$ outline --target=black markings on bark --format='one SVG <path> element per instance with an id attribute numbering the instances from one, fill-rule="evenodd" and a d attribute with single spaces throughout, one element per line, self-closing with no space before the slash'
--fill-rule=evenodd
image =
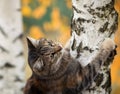
<path id="1" fill-rule="evenodd" d="M 103 74 L 101 74 L 97 75 L 97 77 L 93 80 L 96 82 L 96 86 L 100 86 L 103 80 L 104 76 Z"/>
<path id="2" fill-rule="evenodd" d="M 76 58 L 79 58 L 80 57 L 80 53 L 81 53 L 85 50 L 90 52 L 91 53 L 95 50 L 90 49 L 92 48 L 86 47 L 88 46 L 83 47 L 83 43 L 81 41 L 79 45 L 77 48 L 77 54 Z"/>
<path id="3" fill-rule="evenodd" d="M 75 24 L 74 20 L 73 19 L 74 15 L 73 13 L 71 20 L 71 25 L 70 23 L 72 30 Z M 72 36 L 73 29 L 72 31 L 71 29 L 70 35 Z"/>
<path id="4" fill-rule="evenodd" d="M 15 56 L 18 57 L 23 56 L 23 52 L 21 52 L 17 55 Z"/>
<path id="5" fill-rule="evenodd" d="M 72 50 L 75 50 L 76 48 L 76 39 L 74 37 L 73 43 L 71 47 Z"/>
<path id="6" fill-rule="evenodd" d="M 75 30 L 76 34 L 79 35 L 80 35 L 80 30 Z"/>
<path id="7" fill-rule="evenodd" d="M 97 7 L 96 9 L 100 11 L 106 11 L 107 10 L 112 11 L 114 7 L 113 4 L 114 6 L 113 2 L 114 4 L 113 0 L 111 0 L 111 2 L 102 7 Z"/>
<path id="8" fill-rule="evenodd" d="M 77 54 L 76 58 L 79 58 L 80 56 L 80 54 L 83 50 L 82 46 L 83 46 L 82 42 L 80 42 L 79 46 L 77 48 Z"/>
<path id="9" fill-rule="evenodd" d="M 74 27 L 72 30 L 72 33 L 74 31 L 79 37 L 81 33 L 81 32 L 85 33 L 84 27 L 83 27 L 79 25 L 77 26 L 79 27 L 75 26 Z M 75 29 L 75 27 L 76 27 L 76 28 Z"/>
<path id="10" fill-rule="evenodd" d="M 90 49 L 89 48 L 89 52 L 91 53 L 95 50 Z"/>
<path id="11" fill-rule="evenodd" d="M 82 49 L 87 50 L 88 50 L 90 49 L 86 46 Z"/>
<path id="12" fill-rule="evenodd" d="M 1 76 L 0 74 L 0 80 L 4 79 L 3 78 L 2 74 Z"/>
<path id="13" fill-rule="evenodd" d="M 90 48 L 86 46 L 82 49 L 88 51 L 91 53 L 92 53 L 93 51 L 95 51 Z"/>
<path id="14" fill-rule="evenodd" d="M 23 82 L 17 75 L 14 81 L 17 82 Z"/>
<path id="15" fill-rule="evenodd" d="M 78 28 L 79 34 L 81 32 L 85 33 L 84 27 L 79 26 L 81 27 Z"/>
<path id="16" fill-rule="evenodd" d="M 82 23 L 87 22 L 89 22 L 89 20 L 86 20 L 82 18 L 78 18 L 77 21 L 76 25 L 77 23 L 77 30 L 76 34 L 79 35 L 80 35 L 81 32 L 85 33 L 84 26 L 83 28 Z"/>
<path id="17" fill-rule="evenodd" d="M 115 15 L 114 13 L 115 18 L 116 18 L 114 22 L 110 28 L 110 32 L 109 37 L 117 30 L 118 26 L 118 14 Z"/>
<path id="18" fill-rule="evenodd" d="M 79 33 L 77 29 L 76 22 L 77 21 L 73 20 L 71 25 L 72 31 L 72 32 L 75 31 L 77 35 L 78 33 L 79 35 Z"/>
<path id="19" fill-rule="evenodd" d="M 95 24 L 96 22 L 95 18 L 94 20 L 93 18 L 92 23 Z"/>
<path id="20" fill-rule="evenodd" d="M 100 18 L 103 18 L 104 16 L 105 15 L 101 14 L 100 13 L 95 11 L 95 9 L 88 8 L 90 9 L 87 9 L 90 14 L 94 16 L 96 15 L 97 16 Z"/>
<path id="21" fill-rule="evenodd" d="M 83 18 L 79 18 L 78 17 L 77 22 L 79 22 L 80 25 L 85 22 L 89 23 L 91 20 L 87 20 Z"/>
<path id="22" fill-rule="evenodd" d="M 78 13 L 82 13 L 82 11 L 81 11 L 74 6 L 71 7 L 73 7 L 73 11 L 74 10 Z"/>
<path id="23" fill-rule="evenodd" d="M 23 92 L 24 91 L 24 87 L 23 86 L 20 90 Z"/>
<path id="24" fill-rule="evenodd" d="M 17 11 L 20 12 L 21 10 L 21 8 L 18 8 Z"/>
<path id="25" fill-rule="evenodd" d="M 9 51 L 3 47 L 1 45 L 0 48 L 2 51 L 2 52 L 9 53 Z"/>
<path id="26" fill-rule="evenodd" d="M 9 37 L 7 35 L 1 26 L 0 25 L 0 30 L 2 34 L 6 37 Z"/>
<path id="27" fill-rule="evenodd" d="M 104 33 L 105 32 L 107 28 L 109 23 L 107 22 L 105 23 L 104 23 L 103 27 L 101 27 L 98 31 L 102 33 Z"/>
<path id="28" fill-rule="evenodd" d="M 23 38 L 23 34 L 20 34 L 20 35 L 16 37 L 13 41 L 14 44 L 17 40 L 18 40 Z"/>
<path id="29" fill-rule="evenodd" d="M 108 80 L 105 80 L 107 81 L 103 84 L 105 85 L 102 85 L 102 89 L 103 88 L 107 91 L 111 92 L 111 88 L 108 87 L 111 87 L 111 79 L 110 72 L 108 70 L 106 73 L 108 76 Z M 109 89 L 108 90 L 108 88 L 109 88 Z"/>
<path id="30" fill-rule="evenodd" d="M 77 53 L 79 53 L 83 51 L 82 47 L 83 45 L 83 43 L 81 41 L 79 45 L 77 48 Z"/>
<path id="31" fill-rule="evenodd" d="M 79 37 L 81 33 L 81 32 L 85 33 L 84 26 L 83 28 L 82 23 L 86 22 L 89 23 L 90 21 L 91 20 L 86 20 L 82 18 L 78 18 L 77 20 L 72 20 L 71 29 L 72 27 L 72 32 L 70 33 L 75 32 Z"/>
<path id="32" fill-rule="evenodd" d="M 82 28 L 81 29 L 77 27 L 77 24 L 75 20 L 73 21 L 72 22 L 72 26 L 71 24 L 72 32 L 74 31 L 78 36 L 79 36 L 81 32 Z"/>
<path id="33" fill-rule="evenodd" d="M 9 63 L 11 62 L 6 62 L 4 66 L 6 68 L 14 68 L 15 66 L 11 64 Z"/>
<path id="34" fill-rule="evenodd" d="M 84 18 L 79 18 L 78 17 L 77 22 L 79 22 L 80 25 L 86 21 Z"/>
<path id="35" fill-rule="evenodd" d="M 84 6 L 85 8 L 88 7 L 92 7 L 94 4 L 94 2 L 89 6 L 85 4 Z"/>
<path id="36" fill-rule="evenodd" d="M 95 8 L 97 9 L 92 9 L 91 6 L 86 6 L 89 8 L 87 10 L 90 14 L 95 16 L 95 15 L 100 18 L 107 18 L 105 17 L 109 16 L 109 13 L 111 16 L 111 12 L 114 10 L 113 1 L 113 0 L 112 1 L 104 6 L 100 7 Z"/>

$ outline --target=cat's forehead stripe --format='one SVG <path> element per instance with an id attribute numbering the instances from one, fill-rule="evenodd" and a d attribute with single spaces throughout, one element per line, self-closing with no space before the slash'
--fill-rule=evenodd
<path id="1" fill-rule="evenodd" d="M 52 40 L 48 40 L 44 38 L 43 38 L 39 40 L 39 44 L 44 45 L 54 44 L 53 43 L 53 41 Z"/>

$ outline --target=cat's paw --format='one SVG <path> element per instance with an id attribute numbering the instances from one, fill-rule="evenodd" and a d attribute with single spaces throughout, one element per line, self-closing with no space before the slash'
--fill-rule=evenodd
<path id="1" fill-rule="evenodd" d="M 116 47 L 114 40 L 109 38 L 106 38 L 103 42 L 101 47 L 104 49 L 110 50 L 110 51 L 115 49 Z"/>

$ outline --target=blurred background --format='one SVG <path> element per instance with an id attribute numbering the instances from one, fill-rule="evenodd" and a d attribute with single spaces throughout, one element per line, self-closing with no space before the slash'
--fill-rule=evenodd
<path id="1" fill-rule="evenodd" d="M 27 35 L 36 39 L 39 39 L 41 37 L 46 37 L 53 40 L 60 42 L 63 46 L 64 45 L 70 36 L 70 25 L 72 14 L 72 7 L 71 0 L 46 0 L 48 1 L 42 0 L 22 0 L 22 9 L 23 21 L 24 33 Z M 28 64 L 26 68 L 26 74 L 27 72 L 26 78 L 28 78 L 31 74 L 31 69 L 30 71 Z"/>
<path id="2" fill-rule="evenodd" d="M 41 37 L 46 37 L 56 41 L 56 40 L 63 44 L 64 45 L 70 36 L 70 25 L 72 14 L 72 7 L 71 0 L 22 0 L 22 10 L 23 20 L 24 26 L 23 24 L 24 29 L 24 33 L 27 35 L 37 39 Z M 115 41 L 117 44 L 118 45 L 117 50 L 117 54 L 112 65 L 112 71 L 111 69 L 112 76 L 112 80 L 113 90 L 112 94 L 120 94 L 120 22 L 118 27 L 118 29 L 115 35 Z M 115 7 L 118 13 L 120 14 L 120 0 L 115 0 Z M 28 65 L 25 66 L 26 72 L 26 79 L 28 79 L 31 74 L 31 72 Z M 120 21 L 120 16 L 119 18 L 119 23 Z"/>

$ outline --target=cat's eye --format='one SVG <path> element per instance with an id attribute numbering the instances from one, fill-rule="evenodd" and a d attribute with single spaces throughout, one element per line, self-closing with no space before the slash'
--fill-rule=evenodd
<path id="1" fill-rule="evenodd" d="M 50 57 L 53 58 L 54 58 L 54 53 L 51 53 Z"/>
<path id="2" fill-rule="evenodd" d="M 50 46 L 54 46 L 55 44 L 52 42 L 48 42 L 48 43 Z"/>
<path id="3" fill-rule="evenodd" d="M 48 42 L 50 46 L 53 46 L 52 43 Z"/>
<path id="4" fill-rule="evenodd" d="M 28 59 L 31 64 L 35 62 L 38 58 L 38 56 L 34 54 L 29 54 Z"/>
<path id="5" fill-rule="evenodd" d="M 39 53 L 44 55 L 45 54 L 46 55 L 50 53 L 50 48 L 47 46 L 43 48 L 41 48 L 39 52 L 41 52 Z"/>

